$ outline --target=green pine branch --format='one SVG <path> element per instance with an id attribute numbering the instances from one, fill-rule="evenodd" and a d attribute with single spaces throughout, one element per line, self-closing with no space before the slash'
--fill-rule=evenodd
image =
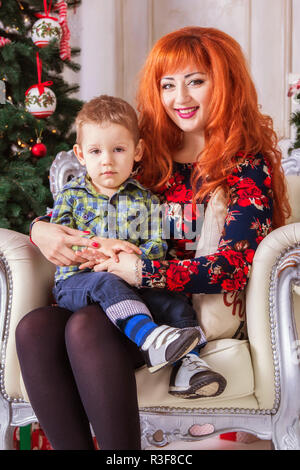
<path id="1" fill-rule="evenodd" d="M 73 126 L 75 117 L 83 103 L 74 97 L 79 88 L 77 84 L 65 82 L 63 75 L 64 66 L 78 72 L 80 68 L 74 59 L 81 51 L 77 48 L 71 49 L 72 57 L 70 61 L 62 61 L 59 54 L 59 46 L 55 41 L 40 50 L 31 40 L 31 29 L 37 18 L 34 14 L 43 10 L 43 2 L 39 0 L 20 0 L 23 10 L 16 0 L 7 0 L 1 2 L 0 21 L 3 26 L 0 30 L 0 35 L 10 39 L 11 43 L 0 48 L 0 80 L 5 79 L 7 103 L 0 105 L 0 226 L 27 233 L 32 220 L 37 216 L 45 213 L 47 208 L 52 206 L 53 202 L 49 186 L 49 169 L 53 160 L 59 151 L 71 149 L 75 141 Z M 25 91 L 38 82 L 36 59 L 37 51 L 42 62 L 42 81 L 53 81 L 52 89 L 56 95 L 57 105 L 55 112 L 46 119 L 37 119 L 24 108 Z M 40 135 L 47 148 L 47 156 L 37 159 L 30 150 Z M 74 8 L 80 5 L 80 0 L 68 0 L 68 8 Z"/>

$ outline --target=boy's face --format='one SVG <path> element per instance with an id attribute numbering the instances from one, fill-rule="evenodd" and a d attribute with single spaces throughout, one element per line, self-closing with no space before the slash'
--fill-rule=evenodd
<path id="1" fill-rule="evenodd" d="M 95 123 L 85 123 L 82 127 L 82 138 L 81 145 L 77 144 L 74 147 L 74 152 L 80 163 L 85 166 L 94 186 L 98 192 L 111 197 L 125 180 L 130 176 L 135 161 L 139 161 L 142 157 L 143 151 L 143 143 L 141 139 L 136 146 L 132 136 L 128 129 L 121 125 L 113 123 L 104 123 L 100 125 Z"/>

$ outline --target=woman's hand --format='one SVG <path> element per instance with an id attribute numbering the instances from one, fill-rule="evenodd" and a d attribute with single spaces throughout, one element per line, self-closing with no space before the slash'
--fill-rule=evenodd
<path id="1" fill-rule="evenodd" d="M 67 266 L 84 262 L 86 258 L 80 256 L 80 252 L 76 252 L 71 248 L 74 246 L 92 247 L 93 239 L 90 239 L 82 237 L 83 232 L 78 230 L 61 225 L 41 221 L 37 221 L 33 225 L 31 233 L 31 239 L 38 247 L 44 256 L 51 262 L 59 266 Z"/>
<path id="2" fill-rule="evenodd" d="M 119 255 L 119 260 L 120 261 L 116 262 L 111 258 L 100 263 L 94 266 L 94 271 L 104 271 L 106 270 L 120 277 L 124 280 L 129 284 L 137 287 L 140 286 L 142 277 L 142 261 L 136 254 L 132 254 L 121 252 Z"/>
<path id="3" fill-rule="evenodd" d="M 111 259 L 117 263 L 119 260 L 119 254 L 121 252 L 141 254 L 142 252 L 137 246 L 131 243 L 124 240 L 116 239 L 111 239 L 103 238 L 95 236 L 92 240 L 93 241 L 92 245 L 96 247 L 93 249 L 89 248 L 85 249 L 78 253 L 78 257 L 82 257 L 86 258 L 86 262 L 80 265 L 80 269 L 91 268 L 107 259 Z"/>

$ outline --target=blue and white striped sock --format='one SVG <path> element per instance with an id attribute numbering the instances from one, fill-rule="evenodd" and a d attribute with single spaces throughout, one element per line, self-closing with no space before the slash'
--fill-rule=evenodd
<path id="1" fill-rule="evenodd" d="M 188 355 L 189 354 L 194 354 L 198 356 L 199 356 L 199 347 L 196 346 L 193 350 L 189 351 Z"/>
<path id="2" fill-rule="evenodd" d="M 139 348 L 144 343 L 146 339 L 153 330 L 159 326 L 152 321 L 151 317 L 147 315 L 141 314 L 137 314 L 132 316 L 125 320 L 123 320 L 121 326 L 119 323 L 119 327 L 127 337 L 135 343 Z"/>

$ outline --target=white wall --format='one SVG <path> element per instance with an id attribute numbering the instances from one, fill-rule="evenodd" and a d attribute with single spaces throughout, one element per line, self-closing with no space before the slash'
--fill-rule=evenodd
<path id="1" fill-rule="evenodd" d="M 291 101 L 287 96 L 289 73 L 300 74 L 300 56 L 299 52 L 300 36 L 300 0 L 83 0 L 75 15 L 70 13 L 69 20 L 73 44 L 78 45 L 82 50 L 80 59 L 82 67 L 81 73 L 76 75 L 73 81 L 81 81 L 80 99 L 87 100 L 101 93 L 113 94 L 123 97 L 134 105 L 134 99 L 138 73 L 153 43 L 164 34 L 178 28 L 188 25 L 210 26 L 221 29 L 233 36 L 241 45 L 249 62 L 254 81 L 257 87 L 260 102 L 263 112 L 271 115 L 280 138 L 290 137 L 289 119 L 291 110 Z"/>
<path id="2" fill-rule="evenodd" d="M 77 47 L 81 47 L 81 52 L 80 57 L 73 59 L 81 64 L 81 72 L 76 74 L 67 70 L 65 76 L 67 80 L 79 82 L 81 88 L 79 96 L 82 100 L 87 100 L 102 93 L 115 94 L 118 72 L 116 57 L 117 41 L 118 37 L 116 29 L 115 13 L 115 0 L 83 0 L 81 6 L 76 9 L 75 13 L 71 11 L 68 14 L 68 21 L 71 34 L 71 45 Z"/>

